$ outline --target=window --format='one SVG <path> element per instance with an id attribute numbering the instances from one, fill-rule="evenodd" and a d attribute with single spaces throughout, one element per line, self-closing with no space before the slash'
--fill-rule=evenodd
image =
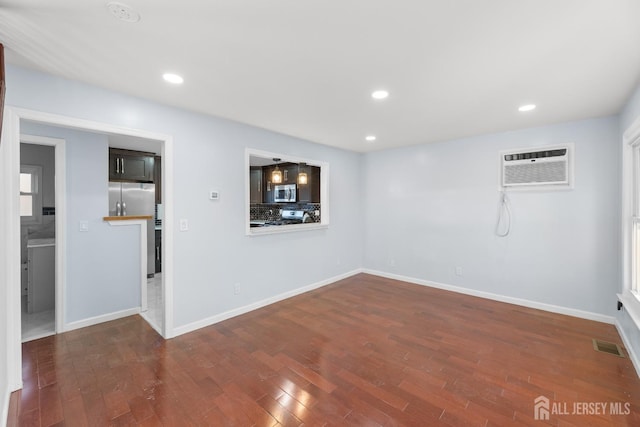
<path id="1" fill-rule="evenodd" d="M 327 227 L 329 223 L 328 196 L 328 179 L 329 167 L 328 163 L 316 160 L 304 159 L 286 155 L 247 149 L 245 177 L 246 181 L 246 235 L 270 234 L 284 232 L 310 230 Z"/>
<path id="2" fill-rule="evenodd" d="M 621 293 L 617 295 L 619 302 L 623 303 L 624 309 L 636 325 L 640 329 L 640 117 L 638 117 L 632 125 L 624 132 L 622 148 L 622 223 L 623 233 L 622 237 L 623 269 L 623 282 Z"/>
<path id="3" fill-rule="evenodd" d="M 42 167 L 33 165 L 22 165 L 20 175 L 20 215 L 22 224 L 40 224 L 42 216 L 42 194 L 41 190 L 42 184 Z"/>

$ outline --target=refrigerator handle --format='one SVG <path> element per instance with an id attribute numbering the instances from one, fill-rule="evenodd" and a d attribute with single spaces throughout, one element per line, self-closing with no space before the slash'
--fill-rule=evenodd
<path id="1" fill-rule="evenodd" d="M 122 215 L 121 204 L 119 200 L 117 203 L 116 201 L 116 216 L 120 216 Z"/>
<path id="2" fill-rule="evenodd" d="M 122 216 L 126 216 L 127 215 L 126 210 L 126 204 L 123 200 L 122 205 Z"/>
<path id="3" fill-rule="evenodd" d="M 115 164 L 116 169 L 116 173 L 120 173 L 119 160 L 119 159 L 117 156 L 115 159 L 116 166 Z"/>
<path id="4" fill-rule="evenodd" d="M 124 162 L 124 158 L 121 158 L 121 173 L 124 174 L 125 174 Z"/>

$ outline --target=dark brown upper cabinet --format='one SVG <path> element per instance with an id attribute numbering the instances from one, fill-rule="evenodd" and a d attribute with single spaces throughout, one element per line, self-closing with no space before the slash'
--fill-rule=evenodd
<path id="1" fill-rule="evenodd" d="M 142 152 L 129 150 L 109 148 L 109 181 L 116 181 L 141 182 L 154 183 L 154 168 L 155 162 L 153 153 Z"/>
<path id="2" fill-rule="evenodd" d="M 298 198 L 299 202 L 316 203 L 320 203 L 320 167 L 306 165 L 300 166 L 300 170 L 296 172 L 296 179 L 299 172 L 307 174 L 307 184 L 302 184 L 298 183 Z"/>

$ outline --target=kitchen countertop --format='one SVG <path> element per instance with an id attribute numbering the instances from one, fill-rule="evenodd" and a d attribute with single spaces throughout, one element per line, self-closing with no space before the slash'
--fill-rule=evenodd
<path id="1" fill-rule="evenodd" d="M 55 238 L 41 238 L 37 239 L 29 239 L 27 242 L 27 248 L 54 246 L 55 246 Z"/>

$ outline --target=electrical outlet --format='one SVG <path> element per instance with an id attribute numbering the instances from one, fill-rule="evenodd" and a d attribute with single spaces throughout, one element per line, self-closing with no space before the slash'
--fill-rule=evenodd
<path id="1" fill-rule="evenodd" d="M 209 195 L 210 200 L 218 200 L 220 196 L 219 193 L 219 191 L 215 190 L 211 190 L 209 194 Z"/>
<path id="2" fill-rule="evenodd" d="M 455 267 L 455 274 L 458 276 L 463 276 L 463 268 L 458 266 L 459 267 Z"/>
<path id="3" fill-rule="evenodd" d="M 240 294 L 240 285 L 241 284 L 237 283 L 235 284 L 234 285 L 234 294 L 236 295 Z"/>
<path id="4" fill-rule="evenodd" d="M 188 219 L 180 219 L 179 223 L 179 227 L 180 231 L 188 231 L 189 229 L 189 224 Z"/>

